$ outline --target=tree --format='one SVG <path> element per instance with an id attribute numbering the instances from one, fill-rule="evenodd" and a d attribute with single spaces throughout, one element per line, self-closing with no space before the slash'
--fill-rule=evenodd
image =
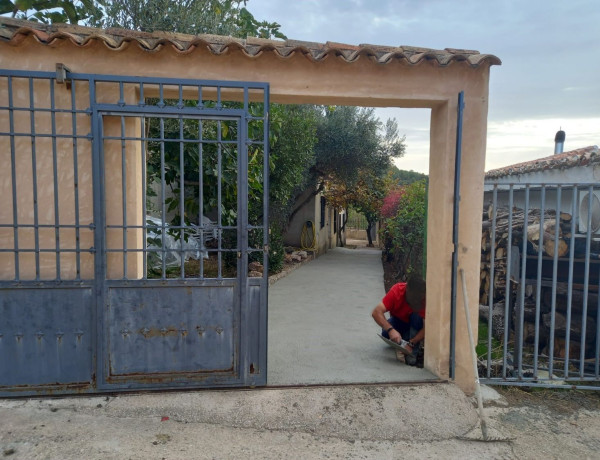
<path id="1" fill-rule="evenodd" d="M 374 116 L 374 109 L 351 107 L 327 107 L 322 112 L 317 131 L 318 142 L 316 148 L 316 159 L 313 171 L 316 183 L 315 194 L 323 191 L 328 202 L 333 208 L 346 209 L 351 205 L 363 213 L 367 219 L 369 244 L 372 244 L 370 230 L 375 224 L 378 218 L 381 201 L 385 195 L 387 187 L 384 178 L 393 158 L 401 157 L 405 152 L 404 139 L 399 136 L 396 120 L 389 120 L 384 124 Z"/>
<path id="2" fill-rule="evenodd" d="M 295 202 L 294 197 L 306 189 L 309 182 L 309 171 L 314 165 L 315 158 L 314 147 L 317 141 L 316 134 L 316 128 L 318 117 L 318 109 L 314 106 L 306 106 L 271 104 L 270 117 L 270 187 L 269 196 L 270 200 L 269 213 L 271 234 L 270 243 L 271 249 L 269 263 L 272 271 L 278 271 L 283 263 L 283 233 L 287 230 L 288 220 Z"/>
<path id="3" fill-rule="evenodd" d="M 401 170 L 393 164 L 389 171 L 390 178 L 393 183 L 397 185 L 408 185 L 415 182 L 422 180 L 426 180 L 426 183 L 428 183 L 428 177 L 426 174 L 420 173 L 413 171 Z"/>
<path id="4" fill-rule="evenodd" d="M 97 2 L 90 0 L 0 0 L 0 15 L 10 14 L 13 18 L 30 20 L 45 23 L 69 23 L 74 24 L 87 21 L 94 17 L 100 17 L 102 14 Z"/>
<path id="5" fill-rule="evenodd" d="M 260 21 L 255 18 L 246 7 L 248 0 L 97 0 L 104 12 L 103 17 L 95 17 L 90 21 L 91 25 L 104 28 L 111 27 L 117 27 L 148 32 L 159 31 L 170 31 L 195 35 L 207 33 L 221 35 L 227 35 L 245 38 L 249 35 L 265 38 L 286 38 L 280 31 L 280 25 L 275 22 Z"/>

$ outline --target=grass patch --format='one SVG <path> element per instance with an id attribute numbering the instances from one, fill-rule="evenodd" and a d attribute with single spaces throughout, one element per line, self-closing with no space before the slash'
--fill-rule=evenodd
<path id="1" fill-rule="evenodd" d="M 479 320 L 478 335 L 478 341 L 476 347 L 476 353 L 479 358 L 487 359 L 488 349 L 488 323 Z M 503 354 L 502 344 L 499 340 L 492 336 L 491 346 L 492 344 L 492 348 L 491 359 L 502 359 Z"/>

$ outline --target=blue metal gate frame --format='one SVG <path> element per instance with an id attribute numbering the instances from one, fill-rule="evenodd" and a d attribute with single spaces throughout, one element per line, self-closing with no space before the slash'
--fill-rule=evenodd
<path id="1" fill-rule="evenodd" d="M 0 231 L 13 236 L 0 249 L 4 279 L 0 280 L 0 396 L 83 393 L 147 389 L 266 385 L 268 253 L 268 122 L 269 88 L 267 83 L 230 82 L 113 76 L 59 73 L 0 70 L 0 117 L 7 122 L 0 127 L 0 140 L 11 154 L 5 180 L 11 183 L 12 209 L 0 215 Z M 106 205 L 103 120 L 113 117 L 121 121 L 151 117 L 158 119 L 207 120 L 218 125 L 218 184 L 222 183 L 221 148 L 226 142 L 221 136 L 222 123 L 233 121 L 237 127 L 237 222 L 233 228 L 221 222 L 221 185 L 219 189 L 218 222 L 213 227 L 218 245 L 213 254 L 218 261 L 218 274 L 211 278 L 202 271 L 198 277 L 186 277 L 183 257 L 179 277 L 167 278 L 164 261 L 159 279 L 148 279 L 146 261 L 150 253 L 166 255 L 164 247 L 158 250 L 147 247 L 146 240 L 150 227 L 146 221 L 128 224 L 126 169 L 129 164 L 125 156 L 127 142 L 140 142 L 144 158 L 145 133 L 133 138 L 121 131 L 122 156 L 123 223 L 110 226 L 106 219 Z M 61 174 L 58 143 L 72 141 L 74 218 L 70 222 L 60 221 Z M 250 223 L 248 212 L 248 148 L 262 151 L 262 220 Z M 83 223 L 79 205 L 83 177 L 79 176 L 80 143 L 90 141 L 92 146 L 93 221 Z M 33 221 L 25 223 L 20 213 L 23 186 L 17 173 L 21 141 L 30 142 Z M 53 222 L 45 224 L 40 215 L 37 178 L 44 156 L 52 156 Z M 123 277 L 108 276 L 108 261 L 111 251 L 123 259 Z M 143 258 L 143 276 L 128 276 L 127 254 Z M 73 106 L 64 109 L 54 104 L 59 85 L 67 85 Z M 120 250 L 107 247 L 107 231 L 114 231 L 116 226 L 122 230 L 124 243 Z M 228 253 L 237 255 L 236 277 L 223 276 L 222 261 Z M 248 264 L 250 255 L 261 259 L 264 270 L 261 278 L 248 278 Z M 143 249 L 129 249 L 127 239 L 130 233 L 143 232 Z M 57 131 L 57 117 L 72 117 L 72 131 L 66 134 Z M 222 247 L 224 233 L 236 230 L 238 239 L 232 247 Z M 49 104 L 37 106 L 39 85 L 47 85 Z M 55 276 L 43 275 L 47 267 L 39 261 L 49 255 L 55 263 Z M 75 258 L 75 275 L 63 277 L 66 256 Z M 51 119 L 51 129 L 47 134 L 35 129 L 40 117 Z M 249 123 L 258 123 L 263 132 L 259 139 L 249 139 Z M 89 117 L 91 133 L 79 134 L 80 117 Z M 48 247 L 41 236 L 44 231 L 55 232 L 55 247 Z M 25 90 L 27 105 L 14 99 L 15 86 Z M 89 106 L 81 107 L 75 92 L 89 94 Z M 35 269 L 35 275 L 21 276 L 26 259 Z M 93 276 L 85 276 L 83 264 L 93 258 Z M 64 248 L 66 230 L 74 234 L 72 247 Z M 262 105 L 262 112 L 251 114 L 249 108 L 253 100 Z M 93 247 L 83 248 L 84 235 L 92 232 Z M 262 243 L 249 244 L 250 232 L 257 234 Z M 183 220 L 178 230 L 182 235 L 191 228 Z M 199 227 L 201 238 L 205 231 L 201 207 Z M 163 212 L 161 230 L 163 244 L 166 225 Z M 227 105 L 230 92 L 238 103 Z M 24 235 L 36 241 L 27 247 Z M 165 138 L 158 141 L 164 151 Z M 183 256 L 183 242 L 177 252 Z M 115 97 L 105 94 L 108 87 Z M 204 144 L 200 133 L 199 150 Z M 142 200 L 145 220 L 145 194 Z M 147 186 L 143 172 L 143 191 Z M 150 93 L 155 101 L 148 103 Z"/>

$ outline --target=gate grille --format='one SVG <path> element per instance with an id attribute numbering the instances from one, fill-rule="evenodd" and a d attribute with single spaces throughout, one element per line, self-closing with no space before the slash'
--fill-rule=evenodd
<path id="1" fill-rule="evenodd" d="M 486 184 L 482 246 L 482 264 L 480 298 L 480 373 L 483 383 L 509 385 L 563 387 L 567 388 L 600 389 L 600 303 L 598 292 L 600 281 L 600 234 L 594 224 L 594 219 L 599 219 L 600 208 L 594 202 L 600 191 L 598 184 Z"/>
<path id="2" fill-rule="evenodd" d="M 65 82 L 46 72 L 0 71 L 0 154 L 6 167 L 0 173 L 0 187 L 7 204 L 0 212 L 0 394 L 91 392 L 118 389 L 260 385 L 266 383 L 266 312 L 268 220 L 268 85 L 260 83 L 202 81 L 68 74 Z M 249 261 L 263 262 L 263 278 L 247 278 Z"/>

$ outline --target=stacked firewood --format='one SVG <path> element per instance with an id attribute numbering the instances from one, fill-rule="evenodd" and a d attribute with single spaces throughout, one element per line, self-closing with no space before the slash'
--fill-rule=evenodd
<path id="1" fill-rule="evenodd" d="M 511 234 L 511 245 L 516 246 L 522 251 L 523 237 L 527 238 L 527 251 L 531 254 L 537 254 L 540 250 L 540 227 L 543 234 L 542 243 L 542 254 L 553 257 L 556 252 L 560 258 L 568 253 L 568 245 L 564 238 L 570 238 L 571 222 L 571 215 L 566 213 L 559 213 L 559 226 L 556 230 L 556 211 L 546 209 L 542 220 L 541 209 L 529 209 L 527 213 L 527 227 L 525 236 L 525 213 L 523 209 L 513 208 L 511 217 L 509 208 L 505 206 L 498 208 L 496 212 L 495 231 L 495 240 L 492 242 L 494 210 L 491 204 L 484 205 L 481 246 L 480 304 L 489 305 L 490 285 L 493 281 L 493 302 L 504 299 L 506 293 L 507 261 L 509 230 Z M 491 279 L 492 258 L 494 263 L 494 280 Z M 512 273 L 511 278 L 515 278 L 516 274 Z M 511 286 L 510 293 L 515 286 Z"/>

